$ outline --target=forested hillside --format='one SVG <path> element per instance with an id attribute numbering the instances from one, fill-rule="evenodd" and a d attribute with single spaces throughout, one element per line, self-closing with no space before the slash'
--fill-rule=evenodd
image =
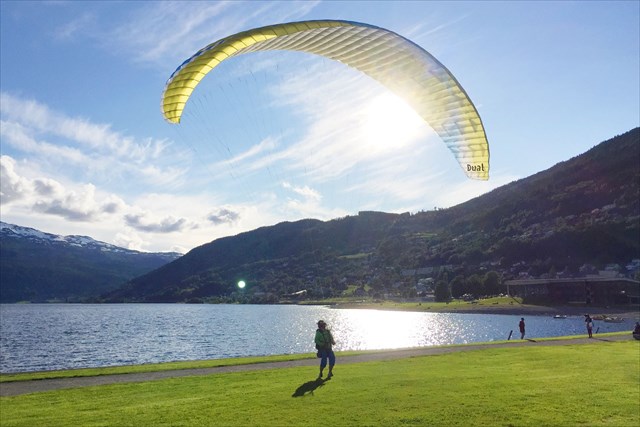
<path id="1" fill-rule="evenodd" d="M 345 290 L 356 288 L 371 295 L 413 295 L 418 281 L 424 278 L 447 283 L 464 281 L 466 289 L 484 287 L 491 283 L 524 274 L 533 277 L 562 275 L 566 277 L 580 275 L 582 268 L 599 269 L 608 264 L 618 264 L 620 274 L 631 274 L 623 267 L 634 258 L 640 258 L 640 128 L 631 131 L 599 144 L 587 152 L 530 177 L 511 183 L 465 203 L 443 210 L 401 214 L 369 212 L 325 222 L 309 219 L 262 228 L 235 236 L 223 238 L 197 248 L 173 262 L 131 281 L 116 291 L 105 295 L 106 301 L 219 301 L 239 299 L 261 302 L 277 301 L 284 295 L 304 290 L 311 296 L 323 297 L 342 294 Z M 235 288 L 238 280 L 245 280 L 249 286 L 240 295 Z"/>

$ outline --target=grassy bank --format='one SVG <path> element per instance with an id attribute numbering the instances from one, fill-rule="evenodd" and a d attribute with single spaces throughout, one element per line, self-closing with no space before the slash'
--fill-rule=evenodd
<path id="1" fill-rule="evenodd" d="M 0 383 L 49 379 L 56 379 L 86 377 L 128 374 L 135 374 L 178 370 L 201 369 L 231 366 L 300 360 L 307 359 L 315 359 L 315 353 L 306 353 L 304 354 L 296 354 L 216 359 L 154 363 L 137 365 L 129 365 L 106 367 L 72 369 L 5 374 L 0 374 Z M 338 352 L 339 357 L 358 355 L 370 353 L 383 353 L 388 350 L 362 350 L 358 351 L 348 351 Z M 564 339 L 576 339 L 584 337 L 584 335 L 576 335 L 572 336 L 565 336 L 542 338 L 537 338 L 536 341 L 550 341 Z M 509 341 L 493 341 L 488 343 L 460 344 L 443 345 L 438 347 L 446 347 L 469 346 L 500 343 Z M 628 335 L 628 332 L 610 332 L 597 335 L 603 337 L 621 335 Z"/>
<path id="2" fill-rule="evenodd" d="M 310 354 L 300 354 L 237 358 L 204 360 L 171 362 L 148 364 L 93 368 L 33 372 L 9 374 L 0 374 L 0 383 L 6 382 L 48 379 L 82 377 L 123 374 L 142 373 L 176 370 L 209 368 L 249 364 L 286 361 L 314 358 L 316 355 Z"/>
<path id="3" fill-rule="evenodd" d="M 521 298 L 497 297 L 493 298 L 482 299 L 473 301 L 453 300 L 449 302 L 402 302 L 389 300 L 375 301 L 334 301 L 333 306 L 337 308 L 363 308 L 385 310 L 419 311 L 432 312 L 469 312 L 482 311 L 486 309 L 497 310 L 538 311 L 543 311 L 548 309 L 545 307 L 522 304 Z"/>
<path id="4" fill-rule="evenodd" d="M 1 426 L 87 426 L 108 425 L 112 426 L 285 425 L 394 425 L 579 426 L 635 426 L 640 424 L 640 351 L 637 340 L 576 345 L 500 348 L 381 362 L 371 362 L 337 366 L 334 379 L 324 382 L 315 380 L 316 368 L 288 368 L 171 379 L 143 383 L 110 385 L 1 398 L 0 422 Z"/>

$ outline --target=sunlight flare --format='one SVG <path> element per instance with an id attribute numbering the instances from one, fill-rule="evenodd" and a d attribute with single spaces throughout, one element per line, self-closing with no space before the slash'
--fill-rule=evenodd
<path id="1" fill-rule="evenodd" d="M 385 93 L 372 99 L 365 109 L 362 131 L 363 142 L 366 148 L 377 154 L 397 149 L 405 145 L 417 137 L 425 126 L 423 121 L 418 114 L 401 99 L 392 93 Z"/>

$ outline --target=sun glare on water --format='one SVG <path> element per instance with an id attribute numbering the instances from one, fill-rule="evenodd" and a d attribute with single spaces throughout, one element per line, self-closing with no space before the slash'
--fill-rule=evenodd
<path id="1" fill-rule="evenodd" d="M 354 310 L 349 312 L 348 321 L 333 325 L 340 342 L 350 348 L 366 349 L 395 348 L 405 348 L 432 344 L 439 341 L 438 336 L 440 328 L 436 322 L 424 323 L 425 313 L 419 313 L 367 310 Z"/>
<path id="2" fill-rule="evenodd" d="M 422 118 L 402 99 L 391 93 L 385 93 L 371 100 L 365 109 L 364 114 L 363 132 L 364 142 L 367 148 L 376 152 L 390 151 L 406 144 L 418 137 L 425 124 Z"/>

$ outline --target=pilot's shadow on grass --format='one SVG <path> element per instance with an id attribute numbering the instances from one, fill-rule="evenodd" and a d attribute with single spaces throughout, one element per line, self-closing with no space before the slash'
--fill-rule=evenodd
<path id="1" fill-rule="evenodd" d="M 304 383 L 298 387 L 292 395 L 292 397 L 303 397 L 310 394 L 312 395 L 315 390 L 323 386 L 329 379 L 316 378 L 318 379 L 310 381 Z"/>

